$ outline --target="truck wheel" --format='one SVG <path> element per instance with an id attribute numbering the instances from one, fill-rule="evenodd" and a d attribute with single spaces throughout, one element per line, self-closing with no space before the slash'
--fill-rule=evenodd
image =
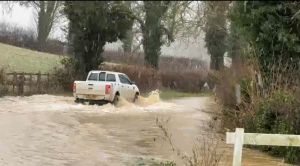
<path id="1" fill-rule="evenodd" d="M 116 94 L 113 101 L 112 102 L 113 105 L 117 105 L 119 101 L 120 95 L 118 94 Z"/>
<path id="2" fill-rule="evenodd" d="M 92 100 L 89 100 L 89 105 L 95 105 L 96 102 Z"/>
<path id="3" fill-rule="evenodd" d="M 82 103 L 80 104 L 84 103 L 84 100 L 82 99 L 76 98 L 75 101 L 75 103 Z"/>
<path id="4" fill-rule="evenodd" d="M 136 102 L 139 96 L 139 93 L 136 93 L 134 97 L 133 102 Z"/>
<path id="5" fill-rule="evenodd" d="M 116 94 L 112 103 L 115 105 L 117 105 L 119 101 L 119 94 Z"/>

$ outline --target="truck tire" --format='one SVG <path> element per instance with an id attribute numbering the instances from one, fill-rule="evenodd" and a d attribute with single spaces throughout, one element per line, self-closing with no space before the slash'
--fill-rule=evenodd
<path id="1" fill-rule="evenodd" d="M 96 101 L 90 100 L 88 101 L 89 105 L 95 105 L 96 103 Z"/>
<path id="2" fill-rule="evenodd" d="M 84 102 L 84 100 L 82 99 L 76 98 L 75 101 L 75 103 L 78 103 L 83 104 Z"/>
<path id="3" fill-rule="evenodd" d="M 119 94 L 117 93 L 114 98 L 113 103 L 112 101 L 113 105 L 117 105 L 119 101 Z"/>
<path id="4" fill-rule="evenodd" d="M 136 102 L 139 96 L 139 93 L 136 93 L 133 100 L 134 104 Z"/>

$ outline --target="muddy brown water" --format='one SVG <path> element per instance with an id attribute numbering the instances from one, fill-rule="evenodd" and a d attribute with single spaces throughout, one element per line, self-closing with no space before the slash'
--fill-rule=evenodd
<path id="1" fill-rule="evenodd" d="M 28 97 L 6 97 L 0 98 L 0 165 L 15 166 L 39 166 L 43 165 L 56 166 L 60 165 L 67 166 L 72 165 L 79 166 L 96 166 L 150 165 L 155 162 L 170 160 L 177 162 L 177 165 L 183 165 L 183 163 L 176 154 L 172 151 L 171 147 L 165 139 L 163 132 L 156 126 L 156 119 L 164 120 L 169 119 L 168 123 L 164 123 L 172 135 L 173 144 L 183 153 L 190 154 L 196 139 L 200 136 L 204 136 L 210 129 L 211 119 L 214 106 L 214 102 L 210 97 L 188 98 L 173 100 L 165 102 L 159 100 L 159 96 L 154 93 L 147 98 L 141 98 L 137 104 L 133 104 L 123 101 L 117 108 L 109 104 L 102 106 L 75 104 L 72 97 L 45 95 L 36 95 Z M 243 165 L 255 166 L 258 165 L 284 165 L 281 159 L 275 159 L 255 150 L 243 149 Z M 223 153 L 220 165 L 231 165 L 233 147 L 230 145 L 226 145 L 220 140 L 220 147 Z"/>

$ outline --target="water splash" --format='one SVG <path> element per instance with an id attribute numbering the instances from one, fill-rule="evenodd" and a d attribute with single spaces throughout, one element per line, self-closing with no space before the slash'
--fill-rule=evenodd
<path id="1" fill-rule="evenodd" d="M 139 96 L 138 100 L 136 101 L 136 105 L 143 106 L 149 106 L 149 105 L 161 102 L 159 92 L 158 90 L 154 90 L 156 91 L 151 91 L 148 95 L 147 97 Z"/>
<path id="2" fill-rule="evenodd" d="M 65 112 L 69 111 L 76 112 L 89 112 L 107 113 L 122 112 L 137 111 L 141 112 L 146 111 L 167 110 L 172 108 L 173 104 L 160 101 L 159 92 L 160 91 L 156 90 L 151 92 L 145 97 L 139 96 L 138 100 L 134 103 L 128 101 L 122 98 L 121 97 L 117 107 L 109 103 L 101 106 L 97 105 L 79 104 L 75 103 L 73 97 L 60 96 L 48 95 L 37 95 L 22 97 L 13 97 L 9 96 L 0 98 L 0 113 L 10 111 L 16 112 L 37 111 L 60 111 Z"/>

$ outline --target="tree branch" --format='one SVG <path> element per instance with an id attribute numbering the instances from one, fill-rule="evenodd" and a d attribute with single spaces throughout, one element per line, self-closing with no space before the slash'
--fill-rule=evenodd
<path id="1" fill-rule="evenodd" d="M 168 40 L 172 42 L 174 42 L 174 37 L 172 33 L 166 28 L 163 26 L 159 27 L 162 29 L 160 30 L 163 30 L 167 36 Z"/>

